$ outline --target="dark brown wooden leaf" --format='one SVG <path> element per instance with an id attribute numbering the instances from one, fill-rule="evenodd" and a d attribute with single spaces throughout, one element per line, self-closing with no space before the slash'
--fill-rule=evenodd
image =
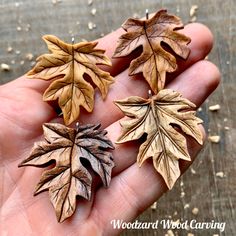
<path id="1" fill-rule="evenodd" d="M 167 89 L 160 91 L 158 94 L 148 99 L 133 96 L 123 100 L 116 101 L 116 105 L 123 111 L 125 115 L 133 119 L 122 121 L 121 125 L 123 129 L 123 133 L 116 143 L 122 143 L 141 138 L 145 132 L 147 135 L 147 139 L 140 147 L 137 159 L 138 164 L 141 166 L 145 160 L 151 157 L 153 158 L 153 164 L 155 168 L 162 176 L 167 184 L 168 188 L 172 188 L 174 184 L 180 175 L 179 163 L 178 160 L 181 159 L 189 161 L 191 160 L 187 149 L 186 138 L 181 133 L 177 131 L 173 125 L 177 126 L 186 134 L 192 137 L 200 144 L 202 144 L 202 135 L 198 125 L 203 121 L 195 116 L 195 111 L 189 110 L 195 108 L 195 105 L 188 100 L 184 98 L 177 92 Z"/>
<path id="2" fill-rule="evenodd" d="M 174 72 L 177 68 L 176 58 L 163 47 L 162 43 L 166 44 L 178 55 L 184 59 L 188 57 L 190 50 L 186 45 L 191 41 L 190 38 L 176 31 L 184 27 L 181 21 L 177 16 L 167 14 L 167 10 L 160 10 L 151 18 L 147 20 L 131 19 L 133 18 L 128 19 L 122 26 L 126 33 L 121 36 L 114 54 L 114 57 L 122 57 L 127 55 L 140 46 L 142 46 L 143 50 L 142 54 L 136 59 L 132 61 L 129 70 L 129 75 L 134 75 L 142 72 L 144 77 L 149 84 L 152 90 L 155 94 L 160 90 L 164 88 L 166 75 L 166 72 Z"/>
<path id="3" fill-rule="evenodd" d="M 29 157 L 23 161 L 19 166 L 32 166 L 41 167 L 49 164 L 52 160 L 56 162 L 56 166 L 53 168 L 44 172 L 35 190 L 35 195 L 45 190 L 49 190 L 50 199 L 55 209 L 58 222 L 62 222 L 73 214 L 76 208 L 76 196 L 80 196 L 89 200 L 91 196 L 91 188 L 92 178 L 88 170 L 83 165 L 81 161 L 81 157 L 88 160 L 92 168 L 102 179 L 104 186 L 108 186 L 111 179 L 111 172 L 114 165 L 112 154 L 107 149 L 114 149 L 111 142 L 106 136 L 106 131 L 99 129 L 100 125 L 82 125 L 77 127 L 77 129 L 72 129 L 60 124 L 47 123 L 43 125 L 45 141 L 35 143 L 35 144 Z"/>
<path id="4" fill-rule="evenodd" d="M 97 42 L 83 42 L 75 44 L 69 44 L 65 43 L 53 35 L 45 35 L 43 38 L 46 43 L 51 54 L 44 54 L 37 58 L 37 62 L 34 68 L 26 74 L 31 78 L 36 79 L 50 80 L 55 79 L 44 93 L 43 97 L 44 101 L 57 100 L 63 113 L 65 124 L 68 125 L 77 119 L 80 113 L 80 106 L 82 106 L 89 112 L 93 111 L 94 101 L 94 89 L 91 84 L 84 79 L 84 75 L 88 75 L 101 92 L 103 99 L 105 99 L 107 95 L 109 85 L 115 81 L 109 73 L 102 70 L 97 67 L 96 64 L 111 65 L 109 58 L 104 55 L 105 50 L 95 49 Z"/>

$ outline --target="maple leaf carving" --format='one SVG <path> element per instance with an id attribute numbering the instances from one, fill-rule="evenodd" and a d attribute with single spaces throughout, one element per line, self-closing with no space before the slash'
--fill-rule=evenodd
<path id="1" fill-rule="evenodd" d="M 198 125 L 203 121 L 195 116 L 195 111 L 189 109 L 195 108 L 195 105 L 188 100 L 181 97 L 180 93 L 167 89 L 160 91 L 158 94 L 148 99 L 133 96 L 122 100 L 116 101 L 116 104 L 125 115 L 132 118 L 121 122 L 123 133 L 116 143 L 122 143 L 140 138 L 145 134 L 147 134 L 146 141 L 140 146 L 137 161 L 140 166 L 147 159 L 151 157 L 153 158 L 153 164 L 155 168 L 162 176 L 167 184 L 168 188 L 172 188 L 174 184 L 180 175 L 179 163 L 178 160 L 181 159 L 189 161 L 191 160 L 187 149 L 186 139 L 179 131 L 176 126 L 184 133 L 192 137 L 200 144 L 202 144 L 202 135 Z"/>
<path id="2" fill-rule="evenodd" d="M 55 167 L 44 172 L 39 182 L 36 187 L 34 195 L 46 190 L 49 190 L 50 199 L 55 209 L 58 222 L 63 221 L 74 213 L 76 206 L 76 196 L 80 196 L 89 200 L 91 196 L 91 188 L 92 178 L 89 172 L 83 164 L 81 160 L 83 158 L 89 161 L 92 168 L 102 179 L 104 186 L 108 186 L 111 179 L 111 172 L 114 165 L 112 155 L 107 149 L 114 149 L 111 141 L 105 136 L 107 131 L 99 130 L 100 125 L 82 125 L 77 127 L 77 129 L 72 129 L 60 124 L 47 123 L 43 125 L 45 141 L 35 143 L 35 144 L 29 157 L 22 162 L 19 166 L 32 166 L 41 167 L 50 164 L 52 160 L 56 162 Z"/>
<path id="3" fill-rule="evenodd" d="M 75 44 L 69 44 L 65 43 L 56 37 L 51 35 L 45 35 L 43 38 L 46 43 L 51 54 L 44 54 L 38 57 L 35 67 L 26 74 L 33 79 L 54 80 L 44 93 L 43 97 L 44 101 L 57 100 L 62 111 L 65 123 L 67 126 L 77 119 L 80 113 L 80 106 L 82 106 L 89 112 L 93 111 L 94 101 L 94 87 L 85 79 L 85 75 L 89 76 L 93 82 L 100 91 L 104 100 L 108 92 L 108 87 L 114 80 L 110 74 L 98 68 L 95 64 L 107 65 L 111 65 L 110 60 L 104 54 L 105 51 L 100 49 L 95 49 L 97 42 L 83 42 Z"/>
<path id="4" fill-rule="evenodd" d="M 131 19 L 133 18 L 128 19 L 122 26 L 127 33 L 123 34 L 119 39 L 118 44 L 113 57 L 122 57 L 127 55 L 140 46 L 142 46 L 143 50 L 142 54 L 131 62 L 129 69 L 129 75 L 134 75 L 142 72 L 144 77 L 149 84 L 152 91 L 156 94 L 159 90 L 163 89 L 165 84 L 166 72 L 174 72 L 177 68 L 176 58 L 163 47 L 163 42 L 172 49 L 172 51 L 184 59 L 188 57 L 190 50 L 186 45 L 191 42 L 190 38 L 176 31 L 183 28 L 183 24 L 179 18 L 173 15 L 169 15 L 166 10 L 160 10 L 151 18 L 147 20 Z"/>

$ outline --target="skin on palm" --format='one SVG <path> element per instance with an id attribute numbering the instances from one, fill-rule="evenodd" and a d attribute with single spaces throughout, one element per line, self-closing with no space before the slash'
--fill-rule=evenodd
<path id="1" fill-rule="evenodd" d="M 115 218 L 131 221 L 165 192 L 166 187 L 162 179 L 154 170 L 150 162 L 145 163 L 140 169 L 135 162 L 138 150 L 138 144 L 132 143 L 116 146 L 114 157 L 116 165 L 113 172 L 113 178 L 108 189 L 97 187 L 96 194 L 91 201 L 78 200 L 78 208 L 72 218 L 61 224 L 57 223 L 54 211 L 49 201 L 47 192 L 42 193 L 36 197 L 32 196 L 33 190 L 43 170 L 32 167 L 17 169 L 19 162 L 28 156 L 34 142 L 42 139 L 42 123 L 54 121 L 62 122 L 62 118 L 58 118 L 51 105 L 42 101 L 42 94 L 48 85 L 47 81 L 29 80 L 25 76 L 0 87 L 0 96 L 2 100 L 0 107 L 0 141 L 1 181 L 3 188 L 1 195 L 1 221 L 3 226 L 1 230 L 13 235 L 20 232 L 24 235 L 28 235 L 32 232 L 39 234 L 48 234 L 52 233 L 60 235 L 70 234 L 81 235 L 85 232 L 89 235 L 99 235 L 102 231 L 104 235 L 114 235 L 120 233 L 111 228 L 110 221 Z M 210 31 L 203 25 L 195 23 L 186 26 L 182 32 L 193 39 L 190 45 L 191 53 L 187 61 L 178 61 L 179 67 L 178 71 L 167 76 L 167 87 L 179 91 L 185 97 L 199 106 L 211 93 L 218 85 L 220 76 L 217 68 L 211 63 L 203 60 L 211 49 L 213 40 Z M 134 95 L 147 97 L 148 85 L 139 75 L 134 78 L 128 78 L 127 68 L 132 58 L 132 55 L 126 58 L 113 59 L 111 68 L 105 68 L 115 77 L 116 81 L 112 86 L 107 98 L 104 102 L 98 93 L 96 95 L 94 112 L 90 115 L 83 111 L 79 119 L 88 123 L 102 122 L 102 127 L 108 131 L 109 138 L 114 142 L 119 136 L 121 129 L 119 124 L 122 114 L 111 101 Z M 124 32 L 120 29 L 99 40 L 98 47 L 106 49 L 107 56 L 111 58 L 116 45 L 107 42 L 116 42 L 116 40 Z M 192 159 L 201 148 L 195 142 L 189 139 L 188 146 Z M 181 162 L 181 170 L 184 171 L 191 163 Z M 141 190 L 146 186 L 152 186 L 146 191 Z M 109 110 L 109 116 L 104 112 L 100 112 Z"/>

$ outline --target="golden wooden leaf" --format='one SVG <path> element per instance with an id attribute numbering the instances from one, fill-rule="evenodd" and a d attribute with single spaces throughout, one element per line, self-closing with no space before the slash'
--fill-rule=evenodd
<path id="1" fill-rule="evenodd" d="M 77 119 L 80 113 L 80 106 L 82 106 L 89 112 L 93 111 L 94 101 L 94 87 L 85 79 L 85 75 L 89 76 L 93 82 L 100 91 L 104 100 L 106 97 L 109 85 L 114 81 L 113 77 L 107 72 L 100 69 L 95 65 L 99 64 L 106 65 L 111 65 L 109 58 L 104 55 L 105 50 L 95 49 L 97 42 L 83 42 L 75 44 L 69 44 L 65 43 L 53 35 L 45 35 L 43 38 L 46 43 L 51 54 L 44 54 L 38 57 L 35 67 L 26 74 L 33 79 L 54 80 L 44 93 L 43 97 L 44 101 L 57 100 L 63 113 L 65 124 L 68 125 Z"/>
<path id="2" fill-rule="evenodd" d="M 35 195 L 45 190 L 49 190 L 49 195 L 56 212 L 57 220 L 61 222 L 68 218 L 75 212 L 76 206 L 76 196 L 80 196 L 89 200 L 91 196 L 91 192 L 92 176 L 83 164 L 82 159 L 86 159 L 90 164 L 92 168 L 102 179 L 104 186 L 108 186 L 111 179 L 111 172 L 114 165 L 112 155 L 107 149 L 114 149 L 111 141 L 105 136 L 107 131 L 99 130 L 100 125 L 82 125 L 77 127 L 77 129 L 72 129 L 60 124 L 47 123 L 43 125 L 45 141 L 35 143 L 33 148 L 29 157 L 23 161 L 19 166 L 30 166 L 43 167 L 46 165 L 50 165 L 52 161 L 56 162 L 55 167 L 44 172 L 35 190 Z"/>
<path id="3" fill-rule="evenodd" d="M 118 41 L 118 45 L 114 53 L 114 57 L 122 57 L 127 55 L 140 46 L 142 46 L 143 52 L 139 57 L 132 61 L 129 70 L 129 75 L 134 75 L 142 72 L 144 77 L 149 84 L 152 90 L 155 94 L 160 90 L 164 88 L 166 75 L 166 72 L 172 72 L 177 69 L 177 65 L 175 56 L 171 54 L 170 49 L 168 52 L 164 46 L 163 48 L 163 43 L 171 48 L 172 51 L 184 59 L 188 57 L 190 50 L 186 45 L 191 42 L 190 38 L 176 31 L 183 28 L 183 24 L 179 18 L 173 15 L 169 15 L 166 10 L 160 10 L 151 18 L 147 20 L 131 19 L 133 18 L 128 19 L 122 26 L 127 33 L 123 34 Z"/>
<path id="4" fill-rule="evenodd" d="M 195 116 L 195 111 L 189 109 L 195 108 L 195 105 L 185 98 L 182 98 L 180 93 L 167 89 L 160 91 L 158 94 L 148 99 L 133 96 L 122 100 L 116 101 L 116 104 L 126 116 L 133 118 L 120 122 L 124 132 L 117 141 L 117 143 L 122 143 L 141 138 L 144 134 L 148 134 L 144 143 L 140 146 L 137 161 L 140 166 L 147 159 L 151 157 L 153 158 L 153 164 L 155 168 L 162 176 L 167 184 L 168 188 L 172 188 L 174 184 L 180 175 L 179 163 L 178 160 L 181 159 L 189 161 L 191 160 L 187 149 L 186 139 L 180 132 L 180 131 L 192 137 L 201 145 L 203 138 L 198 125 L 203 121 Z M 177 126 L 180 129 L 176 129 Z"/>

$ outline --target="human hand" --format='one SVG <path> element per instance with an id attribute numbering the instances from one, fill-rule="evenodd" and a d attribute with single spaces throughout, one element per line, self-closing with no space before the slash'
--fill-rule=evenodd
<path id="1" fill-rule="evenodd" d="M 78 206 L 75 213 L 72 217 L 61 224 L 57 223 L 54 211 L 48 197 L 48 192 L 44 192 L 34 197 L 32 195 L 34 188 L 40 177 L 42 169 L 31 167 L 17 169 L 17 165 L 29 155 L 34 142 L 42 139 L 42 124 L 53 120 L 58 116 L 48 103 L 42 101 L 42 94 L 48 85 L 47 81 L 31 80 L 24 76 L 0 87 L 0 156 L 1 184 L 2 188 L 1 195 L 1 234 L 6 232 L 11 235 L 116 235 L 121 231 L 112 229 L 111 219 L 122 219 L 126 221 L 131 221 L 161 196 L 167 189 L 162 177 L 156 172 L 149 161 L 145 162 L 141 168 L 135 163 L 138 151 L 138 145 L 134 142 L 117 146 L 113 153 L 116 166 L 113 170 L 113 175 L 110 186 L 107 190 L 101 186 L 96 187 L 91 201 L 78 200 Z M 217 86 L 220 79 L 219 70 L 212 64 L 204 59 L 212 47 L 213 39 L 209 30 L 201 24 L 194 23 L 186 26 L 182 32 L 193 39 L 190 44 L 191 52 L 189 57 L 186 61 L 178 60 L 179 67 L 178 71 L 167 76 L 167 87 L 179 92 L 186 98 L 195 103 L 198 108 Z M 148 86 L 145 80 L 138 76 L 129 79 L 127 68 L 132 56 L 125 58 L 113 59 L 113 66 L 107 70 L 114 76 L 116 81 L 111 87 L 107 98 L 104 102 L 97 93 L 95 108 L 92 114 L 82 113 L 80 117 L 80 123 L 96 123 L 101 122 L 103 128 L 107 129 L 109 138 L 114 142 L 118 137 L 121 130 L 119 122 L 123 115 L 112 101 L 135 95 L 148 97 Z M 111 57 L 116 46 L 115 42 L 124 31 L 120 29 L 99 40 L 98 48 L 106 49 L 106 54 Z M 192 161 L 201 148 L 196 142 L 188 138 L 188 148 Z M 180 161 L 180 167 L 182 174 L 187 168 L 191 162 Z"/>

